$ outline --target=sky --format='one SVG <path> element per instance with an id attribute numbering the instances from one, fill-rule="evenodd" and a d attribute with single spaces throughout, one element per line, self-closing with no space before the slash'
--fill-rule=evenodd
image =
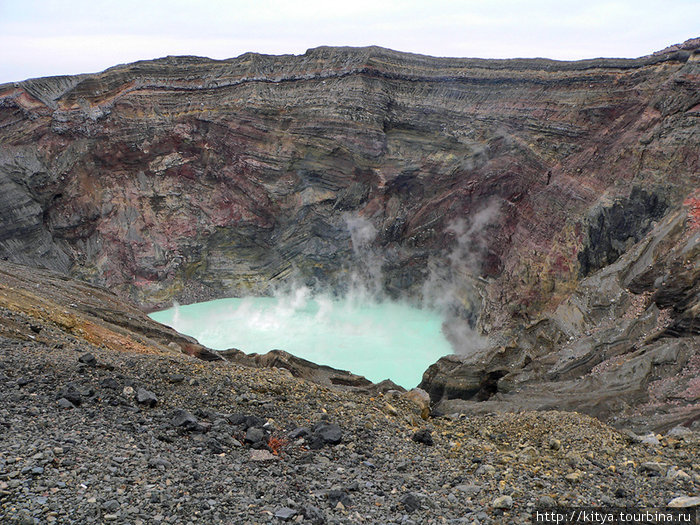
<path id="1" fill-rule="evenodd" d="M 272 54 L 303 54 L 307 49 L 323 45 L 354 46 L 377 45 L 403 51 L 439 56 L 493 58 L 542 57 L 565 60 L 601 57 L 639 57 L 700 35 L 700 0 L 623 0 L 422 0 L 166 0 L 0 0 L 0 83 L 53 75 L 98 72 L 114 65 L 170 55 L 198 55 L 218 59 L 231 58 L 249 51 Z"/>

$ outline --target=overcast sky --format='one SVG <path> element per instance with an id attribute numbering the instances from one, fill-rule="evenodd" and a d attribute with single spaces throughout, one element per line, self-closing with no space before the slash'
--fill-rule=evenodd
<path id="1" fill-rule="evenodd" d="M 543 57 L 567 60 L 600 57 L 639 57 L 700 35 L 700 0 L 628 0 L 618 1 L 596 0 L 435 0 L 429 1 L 407 0 L 229 0 L 0 0 L 0 83 L 41 76 L 97 72 L 117 64 L 170 55 L 197 55 L 220 59 L 234 57 L 249 51 L 276 54 L 299 54 L 320 45 L 380 46 L 428 55 L 490 58 Z"/>

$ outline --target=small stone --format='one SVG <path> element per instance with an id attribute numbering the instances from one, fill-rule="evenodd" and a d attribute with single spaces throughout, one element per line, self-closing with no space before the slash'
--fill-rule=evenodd
<path id="1" fill-rule="evenodd" d="M 105 502 L 102 506 L 105 511 L 110 512 L 115 512 L 120 509 L 120 505 L 118 501 L 113 499 L 114 500 L 109 500 Z"/>
<path id="2" fill-rule="evenodd" d="M 201 427 L 197 419 L 189 412 L 185 410 L 181 409 L 177 409 L 173 414 L 172 418 L 172 422 L 173 426 L 183 428 L 190 431 L 199 430 Z"/>
<path id="3" fill-rule="evenodd" d="M 327 497 L 331 506 L 335 508 L 339 502 L 345 507 L 350 507 L 353 503 L 351 498 L 349 494 L 344 490 L 332 489 L 327 492 Z"/>
<path id="4" fill-rule="evenodd" d="M 399 413 L 395 407 L 388 403 L 385 403 L 384 408 L 384 412 L 392 416 L 397 416 L 400 414 Z"/>
<path id="5" fill-rule="evenodd" d="M 632 431 L 628 429 L 623 429 L 619 431 L 627 440 L 630 443 L 641 443 L 643 438 Z"/>
<path id="6" fill-rule="evenodd" d="M 558 439 L 554 439 L 554 438 L 549 440 L 549 448 L 552 450 L 559 450 L 561 447 L 561 441 Z"/>
<path id="7" fill-rule="evenodd" d="M 250 461 L 264 461 L 279 460 L 280 458 L 274 455 L 269 451 L 264 449 L 252 449 L 250 452 Z"/>
<path id="8" fill-rule="evenodd" d="M 482 475 L 490 477 L 494 476 L 496 473 L 496 468 L 493 466 L 488 464 L 484 464 L 479 467 L 475 472 L 475 474 L 480 475 Z"/>
<path id="9" fill-rule="evenodd" d="M 680 496 L 682 497 L 677 497 L 670 501 L 667 506 L 671 508 L 691 508 L 700 506 L 700 496 Z"/>
<path id="10" fill-rule="evenodd" d="M 509 509 L 513 507 L 513 501 L 512 497 L 507 495 L 502 496 L 498 497 L 493 500 L 492 505 L 495 509 L 499 509 L 504 510 Z"/>
<path id="11" fill-rule="evenodd" d="M 676 426 L 667 432 L 667 436 L 680 437 L 685 437 L 693 434 L 693 431 L 686 427 L 682 426 Z"/>
<path id="12" fill-rule="evenodd" d="M 426 391 L 419 388 L 415 388 L 402 394 L 400 396 L 414 403 L 420 412 L 421 419 L 427 420 L 430 414 L 430 396 Z"/>
<path id="13" fill-rule="evenodd" d="M 658 462 L 645 462 L 640 465 L 639 470 L 641 472 L 647 472 L 653 475 L 664 475 L 667 470 L 666 465 Z"/>
<path id="14" fill-rule="evenodd" d="M 114 390 L 118 390 L 120 386 L 119 382 L 114 378 L 110 377 L 103 379 L 100 384 L 104 387 L 107 388 Z"/>
<path id="15" fill-rule="evenodd" d="M 32 379 L 24 377 L 22 377 L 17 380 L 17 384 L 19 387 L 23 387 L 27 385 L 32 382 Z"/>
<path id="16" fill-rule="evenodd" d="M 313 426 L 313 434 L 309 442 L 311 448 L 320 448 L 324 445 L 338 445 L 342 440 L 342 431 L 339 425 L 322 422 Z"/>
<path id="17" fill-rule="evenodd" d="M 305 519 L 316 525 L 325 524 L 326 522 L 326 517 L 322 510 L 312 505 L 305 505 L 302 509 L 302 514 Z"/>
<path id="18" fill-rule="evenodd" d="M 552 497 L 547 495 L 544 495 L 539 498 L 538 502 L 539 506 L 544 507 L 554 507 L 556 506 L 556 502 Z"/>
<path id="19" fill-rule="evenodd" d="M 434 441 L 431 432 L 427 429 L 421 429 L 414 433 L 412 437 L 412 441 L 423 444 L 427 446 L 434 446 Z"/>
<path id="20" fill-rule="evenodd" d="M 468 496 L 473 496 L 478 494 L 483 488 L 477 485 L 467 484 L 460 484 L 455 487 L 455 490 L 462 492 Z"/>
<path id="21" fill-rule="evenodd" d="M 207 439 L 207 448 L 214 454 L 221 454 L 225 452 L 225 450 L 221 443 L 216 439 L 212 437 L 212 438 Z"/>
<path id="22" fill-rule="evenodd" d="M 75 406 L 79 406 L 82 402 L 82 398 L 81 394 L 75 385 L 69 383 L 62 388 L 59 393 L 59 398 L 64 398 Z"/>
<path id="23" fill-rule="evenodd" d="M 660 443 L 659 439 L 657 438 L 655 434 L 651 433 L 648 434 L 644 436 L 642 436 L 640 442 L 649 446 L 658 446 Z"/>
<path id="24" fill-rule="evenodd" d="M 274 516 L 279 519 L 283 521 L 289 521 L 297 515 L 297 511 L 288 507 L 282 507 L 275 512 Z"/>
<path id="25" fill-rule="evenodd" d="M 267 443 L 268 439 L 268 434 L 261 428 L 255 427 L 247 429 L 245 437 L 245 442 L 253 444 L 262 443 L 263 445 Z"/>
<path id="26" fill-rule="evenodd" d="M 666 476 L 669 480 L 689 481 L 692 479 L 691 476 L 684 471 L 679 469 L 675 465 L 667 471 Z"/>
<path id="27" fill-rule="evenodd" d="M 566 475 L 565 478 L 568 481 L 574 483 L 580 482 L 582 478 L 583 474 L 579 471 L 575 471 Z"/>
<path id="28" fill-rule="evenodd" d="M 305 438 L 312 434 L 308 427 L 298 427 L 288 433 L 289 439 Z"/>
<path id="29" fill-rule="evenodd" d="M 170 468 L 172 465 L 168 460 L 158 457 L 154 458 L 150 458 L 148 461 L 148 466 L 152 468 L 161 468 L 163 469 Z"/>
<path id="30" fill-rule="evenodd" d="M 143 388 L 138 388 L 136 395 L 136 399 L 137 403 L 145 405 L 149 407 L 153 407 L 157 404 L 158 400 L 155 394 L 152 392 Z"/>
<path id="31" fill-rule="evenodd" d="M 81 355 L 78 359 L 79 362 L 89 366 L 96 366 L 97 362 L 97 361 L 94 355 L 90 353 L 86 353 Z"/>
<path id="32" fill-rule="evenodd" d="M 24 515 L 19 519 L 18 523 L 21 525 L 34 525 L 35 522 L 33 517 L 32 517 L 28 515 Z"/>
<path id="33" fill-rule="evenodd" d="M 131 399 L 134 397 L 135 393 L 133 387 L 129 386 L 125 386 L 122 392 L 123 396 L 127 398 L 127 399 Z"/>
<path id="34" fill-rule="evenodd" d="M 63 409 L 72 409 L 76 408 L 75 405 L 65 398 L 61 397 L 57 402 L 58 406 Z"/>
<path id="35" fill-rule="evenodd" d="M 419 498 L 413 493 L 409 492 L 401 497 L 398 501 L 403 505 L 407 512 L 411 513 L 421 508 L 421 503 Z"/>
<path id="36" fill-rule="evenodd" d="M 186 377 L 182 374 L 174 374 L 169 377 L 169 381 L 174 384 L 180 383 L 184 381 Z"/>
<path id="37" fill-rule="evenodd" d="M 532 464 L 536 460 L 539 455 L 537 449 L 531 446 L 528 446 L 522 450 L 519 456 L 519 461 L 524 464 Z"/>
<path id="38" fill-rule="evenodd" d="M 614 492 L 616 498 L 623 499 L 628 497 L 628 491 L 621 487 L 617 487 L 615 490 L 615 494 Z"/>

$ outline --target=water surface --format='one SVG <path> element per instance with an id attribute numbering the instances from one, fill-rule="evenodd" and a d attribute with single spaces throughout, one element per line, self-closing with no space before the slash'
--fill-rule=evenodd
<path id="1" fill-rule="evenodd" d="M 152 318 L 198 340 L 201 344 L 217 350 L 236 348 L 247 353 L 265 353 L 273 349 L 281 349 L 310 361 L 361 374 L 375 383 L 388 378 L 408 389 L 417 386 L 426 368 L 443 356 L 452 353 L 451 346 L 442 333 L 442 318 L 438 313 L 417 308 L 401 303 L 353 298 L 334 299 L 324 296 L 313 297 L 305 288 L 280 298 L 267 297 L 222 299 L 172 308 L 151 314 Z"/>

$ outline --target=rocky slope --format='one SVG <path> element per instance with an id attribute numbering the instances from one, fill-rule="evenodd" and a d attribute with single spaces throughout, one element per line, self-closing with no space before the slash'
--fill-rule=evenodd
<path id="1" fill-rule="evenodd" d="M 510 339 L 467 355 L 445 357 L 426 371 L 421 386 L 428 390 L 441 411 L 487 412 L 494 410 L 507 410 L 556 408 L 585 412 L 626 427 L 666 429 L 678 424 L 693 425 L 700 423 L 700 200 L 697 192 L 684 206 L 665 217 L 638 243 L 629 248 L 618 260 L 582 280 L 572 294 L 553 312 L 515 332 Z"/>
<path id="2" fill-rule="evenodd" d="M 184 354 L 165 341 L 185 343 L 179 335 L 163 329 L 107 292 L 54 275 L 44 299 L 28 309 L 34 290 L 17 280 L 2 289 L 2 322 L 0 330 L 0 522 L 11 524 L 76 523 L 171 524 L 350 523 L 458 524 L 529 523 L 533 512 L 554 506 L 653 507 L 670 506 L 690 517 L 695 516 L 700 484 L 699 433 L 681 426 L 659 436 L 621 433 L 588 416 L 553 411 L 422 420 L 419 407 L 396 390 L 371 396 L 316 385 L 293 377 L 286 369 L 252 369 L 220 360 L 207 363 Z M 62 291 L 77 287 L 92 306 L 111 301 L 109 321 L 92 312 L 81 314 L 83 304 L 61 303 Z"/>
<path id="3" fill-rule="evenodd" d="M 564 407 L 647 426 L 692 423 L 697 416 L 698 305 L 697 190 L 700 185 L 700 38 L 644 58 L 577 61 L 445 59 L 406 54 L 379 48 L 317 48 L 299 56 L 246 55 L 225 61 L 180 56 L 119 66 L 98 74 L 38 79 L 0 86 L 0 256 L 12 262 L 52 269 L 108 288 L 146 308 L 225 295 L 264 293 L 292 280 L 343 291 L 357 273 L 376 291 L 446 308 L 449 330 L 459 355 L 447 358 L 426 373 L 423 384 L 440 411 Z M 635 412 L 666 416 L 649 423 Z M 327 382 L 333 371 L 319 373 Z"/>

